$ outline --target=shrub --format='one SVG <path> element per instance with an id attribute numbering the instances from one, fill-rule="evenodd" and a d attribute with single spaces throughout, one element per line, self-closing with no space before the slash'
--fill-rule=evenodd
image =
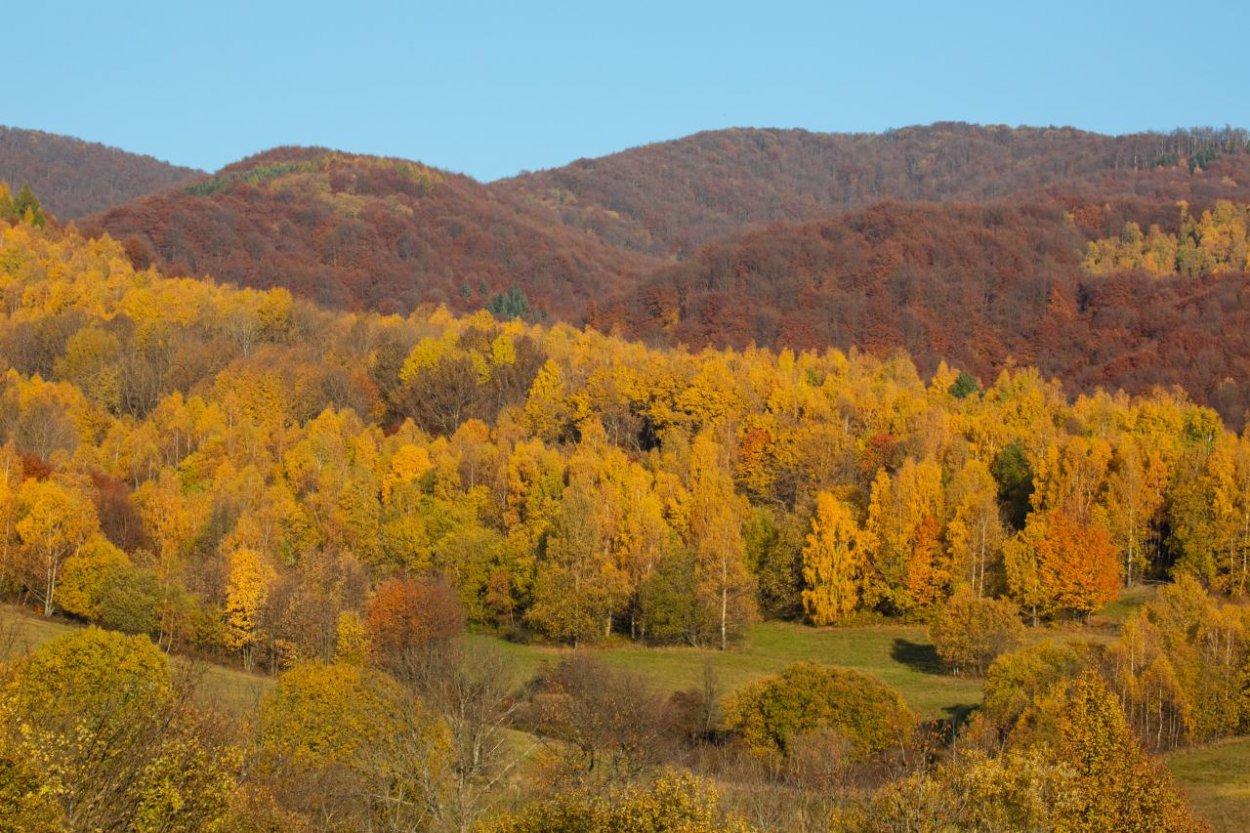
<path id="1" fill-rule="evenodd" d="M 749 833 L 750 828 L 741 822 L 725 818 L 719 809 L 720 797 L 713 783 L 688 774 L 665 771 L 654 784 L 645 787 L 637 786 L 613 791 L 604 797 L 581 792 L 563 793 L 551 799 L 532 803 L 511 814 L 499 817 L 483 828 L 484 833 L 595 833 L 599 831 L 628 831 L 632 833 Z"/>
<path id="2" fill-rule="evenodd" d="M 786 753 L 791 742 L 799 736 L 823 730 L 845 734 L 852 758 L 861 759 L 896 744 L 910 734 L 915 725 L 915 717 L 896 691 L 874 677 L 855 671 L 805 662 L 791 664 L 779 675 L 752 683 L 731 696 L 726 708 L 727 727 L 742 739 L 749 749 L 763 755 Z"/>
<path id="3" fill-rule="evenodd" d="M 998 656 L 1018 646 L 1022 638 L 1023 628 L 1017 607 L 1011 601 L 963 596 L 958 596 L 949 600 L 939 611 L 930 625 L 930 635 L 940 659 L 957 674 L 965 673 L 980 677 Z"/>
<path id="4" fill-rule="evenodd" d="M 1015 731 L 1017 735 L 1046 736 L 1053 733 L 1058 692 L 1066 682 L 1079 676 L 1093 661 L 1093 654 L 1089 646 L 1049 641 L 1003 654 L 989 666 L 981 712 L 998 733 L 1004 734 Z"/>

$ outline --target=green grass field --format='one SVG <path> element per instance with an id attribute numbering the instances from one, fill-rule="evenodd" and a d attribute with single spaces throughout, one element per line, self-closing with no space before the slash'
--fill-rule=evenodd
<path id="1" fill-rule="evenodd" d="M 649 677 L 660 690 L 673 691 L 702 685 L 705 664 L 713 665 L 721 691 L 728 692 L 753 680 L 777 673 L 789 663 L 804 660 L 837 665 L 871 673 L 898 689 L 908 704 L 924 718 L 946 718 L 976 705 L 981 700 L 981 680 L 954 677 L 941 673 L 924 626 L 896 624 L 820 629 L 782 622 L 768 622 L 752 627 L 744 644 L 726 651 L 680 647 L 647 648 L 627 645 L 592 649 L 592 655 L 610 665 L 637 671 Z M 569 649 L 507 643 L 493 639 L 514 658 L 521 678 L 529 677 L 544 662 L 556 660 Z"/>
<path id="2" fill-rule="evenodd" d="M 252 709 L 266 690 L 274 686 L 273 678 L 213 664 L 174 657 L 180 668 L 197 677 L 199 697 L 208 703 L 241 713 Z M 69 623 L 35 617 L 13 606 L 0 605 L 0 661 L 26 652 L 80 626 Z"/>
<path id="3" fill-rule="evenodd" d="M 1242 833 L 1250 829 L 1250 736 L 1225 740 L 1205 747 L 1189 749 L 1168 756 L 1167 765 L 1189 796 L 1196 810 L 1211 823 L 1213 830 L 1219 833 Z"/>
<path id="4" fill-rule="evenodd" d="M 907 703 L 927 720 L 959 716 L 981 701 L 982 680 L 949 676 L 941 671 L 924 625 L 882 624 L 837 628 L 814 628 L 788 623 L 770 622 L 753 626 L 743 644 L 727 651 L 687 648 L 645 648 L 628 645 L 591 649 L 592 654 L 612 666 L 639 671 L 665 693 L 702 685 L 705 664 L 713 665 L 721 692 L 728 692 L 753 680 L 776 673 L 791 662 L 806 660 L 848 667 L 873 674 L 900 691 Z M 1178 753 L 1167 757 L 1169 767 L 1196 807 L 1218 833 L 1250 830 L 1250 736 Z M 202 697 L 241 713 L 249 712 L 274 682 L 272 677 L 245 673 L 236 669 L 179 659 L 180 663 L 202 676 Z M 77 626 L 40 619 L 12 607 L 0 606 L 0 657 L 29 650 Z M 545 663 L 557 660 L 570 649 L 507 642 L 480 634 L 472 638 L 497 644 L 515 660 L 518 685 Z M 1119 623 L 1151 596 L 1150 590 L 1141 590 L 1099 612 L 1105 623 Z M 1113 638 L 1104 627 L 1091 630 L 1042 630 L 1031 634 L 1031 639 L 1068 638 L 1108 641 Z"/>

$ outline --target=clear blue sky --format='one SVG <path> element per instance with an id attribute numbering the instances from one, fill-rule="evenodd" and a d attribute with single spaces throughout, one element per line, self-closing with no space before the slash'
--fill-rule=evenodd
<path id="1" fill-rule="evenodd" d="M 1173 2 L 793 2 L 786 0 L 699 2 L 406 2 L 75 2 L 9 2 L 0 17 L 6 72 L 0 95 L 0 124 L 65 133 L 209 170 L 278 144 L 311 144 L 412 158 L 486 180 L 728 125 L 798 127 L 827 131 L 873 131 L 940 120 L 1075 126 L 1106 133 L 1204 124 L 1250 126 L 1250 66 L 1246 59 L 1250 1 L 1220 0 L 1190 6 Z"/>

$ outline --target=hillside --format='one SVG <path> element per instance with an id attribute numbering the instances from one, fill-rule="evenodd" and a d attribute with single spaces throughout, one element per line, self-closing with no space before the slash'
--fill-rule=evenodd
<path id="1" fill-rule="evenodd" d="M 1250 202 L 1250 159 L 1243 131 L 1208 129 L 1114 137 L 1072 130 L 939 124 L 874 135 L 842 135 L 774 130 L 716 131 L 488 185 L 411 162 L 304 148 L 281 148 L 246 159 L 196 183 L 137 200 L 83 221 L 87 232 L 105 231 L 121 241 L 135 264 L 262 288 L 282 286 L 327 306 L 397 313 L 440 302 L 461 313 L 485 307 L 515 286 L 525 294 L 531 320 L 546 317 L 597 326 L 654 342 L 698 346 L 855 347 L 883 355 L 903 346 L 927 373 L 945 359 L 989 382 L 1012 360 L 1060 377 L 1071 393 L 1178 385 L 1237 425 L 1250 405 L 1250 343 L 1243 335 L 1250 313 L 1240 275 L 1179 281 L 1113 269 L 1094 276 L 1081 266 L 1089 242 L 1120 236 L 1127 221 L 1176 233 L 1182 199 L 1199 212 L 1222 199 Z"/>
<path id="2" fill-rule="evenodd" d="M 874 134 L 828 134 L 801 130 L 743 129 L 711 131 L 501 181 L 495 187 L 553 207 L 568 226 L 591 229 L 612 244 L 655 253 L 689 253 L 701 245 L 761 222 L 811 219 L 880 201 L 984 201 L 1054 189 L 1095 198 L 1136 195 L 1207 202 L 1250 186 L 1250 158 L 1245 131 L 1232 129 L 1108 136 L 1067 128 L 1017 128 L 941 123 Z"/>
<path id="3" fill-rule="evenodd" d="M 1225 430 L 1214 413 L 1169 393 L 1068 398 L 1034 369 L 1017 368 L 980 392 L 954 369 L 923 376 L 905 354 L 658 349 L 610 334 L 425 308 L 406 318 L 323 309 L 282 290 L 257 291 L 131 268 L 121 243 L 26 219 L 0 222 L 0 549 L 0 600 L 102 626 L 69 630 L 21 656 L 27 629 L 0 621 L 0 654 L 19 658 L 0 672 L 0 794 L 15 831 L 137 830 L 154 817 L 162 830 L 369 830 L 383 799 L 461 813 L 455 772 L 475 778 L 467 830 L 560 831 L 560 826 L 480 827 L 495 810 L 587 783 L 607 766 L 620 776 L 695 766 L 737 811 L 766 798 L 777 809 L 759 831 L 811 831 L 802 820 L 890 800 L 921 777 L 935 795 L 964 783 L 994 783 L 1026 753 L 1047 779 L 1021 782 L 1030 795 L 1055 783 L 1097 794 L 1071 779 L 1069 736 L 1117 752 L 1111 769 L 1148 775 L 1146 800 L 1188 820 L 1188 804 L 1149 756 L 1228 739 L 1227 754 L 1176 761 L 1199 787 L 1213 767 L 1237 765 L 1237 738 L 1250 716 L 1242 691 L 1250 654 L 1245 530 L 1250 437 Z M 946 269 L 977 222 L 987 251 L 1035 251 L 1059 265 L 1083 236 L 1045 211 L 968 206 L 946 249 L 934 220 L 930 253 Z M 928 255 L 891 228 L 923 229 L 925 206 L 875 209 L 832 228 L 918 260 Z M 180 652 L 279 675 L 267 692 L 239 673 L 187 674 Z M 994 758 L 946 755 L 950 733 L 980 698 L 983 671 L 985 699 L 956 748 L 1009 739 Z M 115 809 L 119 822 L 61 823 L 82 806 Z M 1237 797 L 1202 790 L 1203 804 L 1224 819 Z M 770 761 L 816 775 L 774 780 Z M 289 155 L 287 175 L 324 157 Z M 1017 803 L 1013 793 L 990 807 L 999 819 Z M 1203 245 L 1223 220 L 1198 219 Z M 903 759 L 919 762 L 905 783 L 895 779 Z M 1075 830 L 1067 818 L 1028 829 Z M 849 780 L 826 778 L 832 755 Z M 1176 262 L 1187 262 L 1189 243 L 1177 237 Z M 1140 779 L 1114 794 L 1142 796 Z M 236 186 L 208 179 L 198 191 Z"/>
<path id="4" fill-rule="evenodd" d="M 587 303 L 630 287 L 638 275 L 651 269 L 655 261 L 608 247 L 591 235 L 563 227 L 547 209 L 498 193 L 467 177 L 400 160 L 350 155 L 312 148 L 281 148 L 244 160 L 190 186 L 147 197 L 88 219 L 83 228 L 106 232 L 124 242 L 133 261 L 158 264 L 169 273 L 203 275 L 254 287 L 284 286 L 328 306 L 404 313 L 427 301 L 461 309 L 477 309 L 515 284 L 533 300 L 538 312 L 576 320 L 584 314 Z"/>
<path id="5" fill-rule="evenodd" d="M 1137 271 L 1094 276 L 1081 267 L 1087 241 L 1119 230 L 1129 218 L 1166 227 L 1176 224 L 1176 208 L 1141 201 L 1101 207 L 1087 204 L 1077 208 L 1081 226 L 1058 204 L 885 204 L 819 221 L 773 225 L 707 246 L 690 259 L 659 272 L 628 299 L 602 307 L 592 324 L 654 342 L 743 347 L 751 343 L 800 349 L 853 346 L 881 354 L 903 347 L 926 373 L 943 360 L 967 369 L 988 384 L 1009 361 L 1037 366 L 1044 374 L 1061 379 L 1070 392 L 1123 388 L 1132 393 L 1179 384 L 1200 402 L 1214 405 L 1231 424 L 1239 425 L 1250 402 L 1250 277 L 1241 272 L 1214 277 L 1160 279 Z"/>
<path id="6" fill-rule="evenodd" d="M 40 198 L 45 208 L 63 220 L 75 219 L 177 185 L 202 173 L 194 169 L 175 166 L 149 156 L 130 153 L 100 144 L 45 132 L 0 126 L 0 181 L 8 181 L 15 189 L 28 182 Z"/>

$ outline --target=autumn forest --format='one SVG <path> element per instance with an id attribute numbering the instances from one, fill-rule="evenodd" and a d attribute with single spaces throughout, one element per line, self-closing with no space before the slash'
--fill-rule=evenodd
<path id="1" fill-rule="evenodd" d="M 1183 756 L 1244 745 L 1250 722 L 1250 144 L 1235 128 L 1115 137 L 1070 131 L 939 125 L 870 136 L 726 130 L 488 184 L 407 161 L 279 148 L 204 177 L 55 142 L 42 145 L 129 171 L 133 192 L 104 196 L 60 176 L 48 197 L 12 174 L 40 149 L 1 132 L 0 264 L 0 831 L 608 833 L 1235 830 L 1238 816 L 1181 783 Z M 763 641 L 783 642 L 785 661 L 757 669 L 746 661 Z M 894 640 L 880 661 L 854 651 L 858 637 Z M 845 659 L 808 647 L 844 634 Z"/>

